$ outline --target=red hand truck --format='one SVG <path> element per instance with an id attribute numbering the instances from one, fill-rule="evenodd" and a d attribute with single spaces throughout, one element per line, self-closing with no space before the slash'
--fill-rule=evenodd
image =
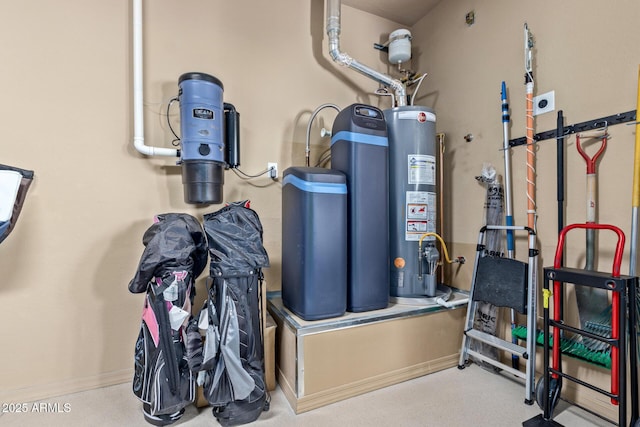
<path id="1" fill-rule="evenodd" d="M 543 304 L 544 318 L 544 374 L 538 385 L 541 391 L 536 397 L 544 413 L 523 423 L 525 427 L 542 426 L 561 426 L 552 419 L 553 411 L 559 398 L 563 379 L 571 381 L 605 395 L 611 399 L 612 404 L 617 405 L 619 410 L 618 426 L 627 426 L 627 360 L 631 360 L 630 367 L 631 421 L 629 425 L 635 425 L 639 422 L 638 405 L 638 388 L 636 304 L 638 281 L 638 277 L 620 276 L 620 269 L 625 241 L 624 233 L 617 227 L 605 224 L 587 223 L 569 225 L 560 232 L 553 268 L 544 268 Z M 561 331 L 567 331 L 577 335 L 606 343 L 611 346 L 611 385 L 610 392 L 562 372 L 561 363 Z M 612 291 L 611 324 L 611 337 L 607 337 L 567 325 L 563 319 L 563 296 L 565 283 L 571 283 L 577 286 L 588 286 Z M 618 239 L 615 252 L 611 274 L 580 269 L 562 267 L 563 252 L 566 234 L 573 229 L 600 230 L 610 230 L 617 234 Z M 553 316 L 550 318 L 549 299 L 553 295 Z M 553 292 L 548 288 L 551 281 L 553 282 Z M 554 333 L 550 337 L 551 327 Z"/>

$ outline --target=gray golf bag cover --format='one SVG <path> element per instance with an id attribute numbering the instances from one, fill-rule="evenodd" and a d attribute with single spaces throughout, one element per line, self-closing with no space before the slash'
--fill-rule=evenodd
<path id="1" fill-rule="evenodd" d="M 0 244 L 4 241 L 13 230 L 20 214 L 26 197 L 27 192 L 33 180 L 34 175 L 33 171 L 13 167 L 0 164 Z"/>
<path id="2" fill-rule="evenodd" d="M 218 211 L 204 216 L 204 227 L 209 247 L 211 285 L 206 303 L 199 320 L 200 329 L 206 329 L 201 376 L 205 396 L 212 407 L 213 414 L 221 425 L 230 426 L 248 423 L 256 420 L 262 411 L 268 410 L 269 399 L 265 385 L 263 348 L 260 317 L 259 288 L 262 278 L 262 268 L 269 265 L 268 256 L 262 244 L 262 226 L 255 211 L 251 210 L 245 201 L 226 206 Z"/>
<path id="3" fill-rule="evenodd" d="M 143 235 L 144 250 L 136 274 L 127 287 L 133 294 L 146 292 L 140 331 L 135 347 L 133 392 L 142 401 L 145 420 L 156 425 L 167 425 L 179 419 L 187 405 L 195 401 L 195 373 L 199 370 L 201 362 L 201 337 L 197 330 L 189 329 L 193 299 L 195 295 L 195 280 L 204 270 L 207 260 L 207 246 L 203 230 L 199 222 L 191 215 L 170 213 L 156 216 L 154 224 Z"/>

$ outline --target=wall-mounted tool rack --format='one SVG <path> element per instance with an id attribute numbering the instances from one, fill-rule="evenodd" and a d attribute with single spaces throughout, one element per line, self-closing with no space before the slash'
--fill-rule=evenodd
<path id="1" fill-rule="evenodd" d="M 563 136 L 581 132 L 597 130 L 605 127 L 623 123 L 634 122 L 636 121 L 636 110 L 616 114 L 563 127 Z M 549 139 L 558 138 L 557 129 L 556 129 L 534 134 L 534 141 L 538 142 Z M 513 147 L 526 144 L 526 137 L 509 140 L 509 146 Z"/>

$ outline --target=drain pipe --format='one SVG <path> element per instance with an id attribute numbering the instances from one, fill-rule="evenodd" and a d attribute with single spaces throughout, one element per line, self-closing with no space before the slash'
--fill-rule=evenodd
<path id="1" fill-rule="evenodd" d="M 326 0 L 326 29 L 329 41 L 329 52 L 333 60 L 339 64 L 350 68 L 382 84 L 391 88 L 395 94 L 395 104 L 398 106 L 407 106 L 406 86 L 398 80 L 370 68 L 365 65 L 360 63 L 345 53 L 340 51 L 339 43 L 340 27 L 340 14 L 341 0 Z"/>
<path id="2" fill-rule="evenodd" d="M 142 37 L 142 0 L 133 0 L 133 98 L 134 120 L 134 134 L 133 141 L 135 149 L 144 155 L 153 156 L 168 156 L 179 157 L 179 151 L 175 149 L 147 146 L 144 142 L 143 92 L 143 60 Z"/>

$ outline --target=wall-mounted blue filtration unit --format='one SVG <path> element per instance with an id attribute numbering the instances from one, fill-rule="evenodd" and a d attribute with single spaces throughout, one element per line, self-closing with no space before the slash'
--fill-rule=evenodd
<path id="1" fill-rule="evenodd" d="M 218 203 L 222 202 L 225 163 L 223 85 L 219 80 L 209 74 L 193 72 L 184 74 L 179 79 L 179 92 L 181 131 L 181 150 L 182 180 L 184 188 L 184 202 L 193 204 Z"/>
<path id="2" fill-rule="evenodd" d="M 436 232 L 436 154 L 435 125 L 436 117 L 432 109 L 419 106 L 402 106 L 384 111 L 389 133 L 390 179 L 390 241 L 391 273 L 391 295 L 399 297 L 435 296 L 435 273 L 419 275 L 418 258 L 418 240 L 427 232 Z M 435 245 L 435 238 L 430 236 L 424 239 L 423 245 Z"/>
<path id="3" fill-rule="evenodd" d="M 374 107 L 360 104 L 354 104 L 343 109 L 335 119 L 332 130 L 331 151 L 331 168 L 342 172 L 347 176 L 348 202 L 348 258 L 347 311 L 359 312 L 385 308 L 389 301 L 389 256 L 388 153 L 387 125 L 382 111 Z"/>
<path id="4" fill-rule="evenodd" d="M 347 288 L 347 197 L 346 176 L 340 172 L 328 169 L 304 167 L 290 167 L 284 171 L 282 191 L 282 293 L 283 305 L 304 320 L 316 320 L 340 316 L 346 312 Z"/>

